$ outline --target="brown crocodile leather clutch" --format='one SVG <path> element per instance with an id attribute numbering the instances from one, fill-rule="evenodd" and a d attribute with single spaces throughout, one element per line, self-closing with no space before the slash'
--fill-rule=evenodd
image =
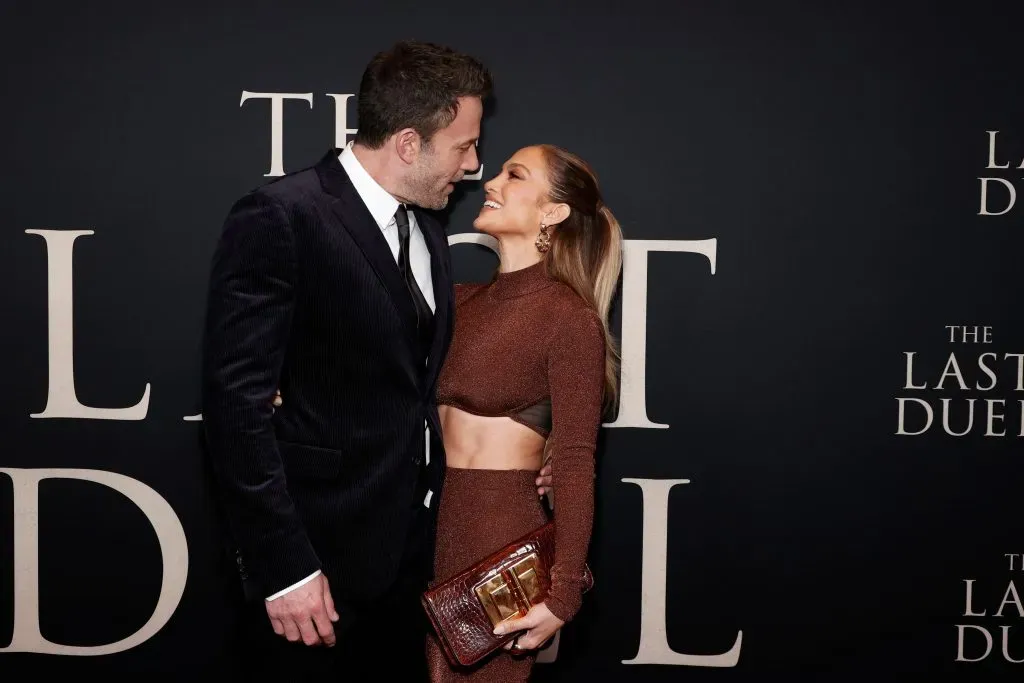
<path id="1" fill-rule="evenodd" d="M 531 606 L 543 602 L 550 587 L 549 570 L 554 561 L 555 522 L 549 521 L 537 529 L 423 593 L 421 602 L 432 624 L 447 659 L 454 666 L 470 666 L 522 634 L 517 632 L 500 636 L 493 634 L 493 629 L 500 623 L 525 616 Z M 583 578 L 585 592 L 593 586 L 593 576 L 587 566 Z"/>

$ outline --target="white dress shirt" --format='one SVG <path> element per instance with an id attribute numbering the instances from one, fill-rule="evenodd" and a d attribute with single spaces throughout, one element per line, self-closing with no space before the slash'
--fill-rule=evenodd
<path id="1" fill-rule="evenodd" d="M 339 156 L 339 160 L 355 189 L 382 232 L 397 263 L 400 244 L 395 214 L 401 203 L 376 182 L 358 160 L 352 150 L 353 143 L 349 142 Z M 432 278 L 430 253 L 413 211 L 408 211 L 410 231 L 410 266 L 418 286 L 432 311 L 436 310 Z M 304 585 L 320 575 L 319 571 L 267 598 L 268 602 Z M 425 434 L 426 450 L 424 467 L 430 462 L 429 427 L 425 424 Z M 423 504 L 429 508 L 433 492 L 429 490 Z"/>

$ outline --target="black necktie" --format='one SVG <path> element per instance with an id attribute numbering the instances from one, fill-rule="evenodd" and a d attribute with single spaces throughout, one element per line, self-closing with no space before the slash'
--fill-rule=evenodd
<path id="1" fill-rule="evenodd" d="M 407 211 L 404 205 L 400 204 L 395 215 L 400 244 L 398 259 L 398 265 L 411 295 L 417 315 L 417 327 L 422 336 L 427 335 L 424 340 L 429 346 L 430 326 L 433 314 L 418 285 L 412 271 L 409 258 L 410 248 L 410 228 Z"/>

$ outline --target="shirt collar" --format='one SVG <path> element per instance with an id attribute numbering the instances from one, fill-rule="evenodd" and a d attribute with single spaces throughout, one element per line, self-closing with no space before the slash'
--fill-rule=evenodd
<path id="1" fill-rule="evenodd" d="M 352 150 L 353 143 L 349 142 L 339 156 L 339 160 L 359 195 L 382 231 L 390 224 L 400 203 L 395 198 L 376 182 L 359 161 Z"/>

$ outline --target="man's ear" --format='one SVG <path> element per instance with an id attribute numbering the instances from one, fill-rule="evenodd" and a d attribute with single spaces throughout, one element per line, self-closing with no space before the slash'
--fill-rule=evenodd
<path id="1" fill-rule="evenodd" d="M 418 156 L 422 148 L 422 139 L 419 133 L 413 128 L 406 128 L 396 133 L 393 137 L 393 142 L 396 153 L 405 163 L 410 164 L 414 163 Z"/>

